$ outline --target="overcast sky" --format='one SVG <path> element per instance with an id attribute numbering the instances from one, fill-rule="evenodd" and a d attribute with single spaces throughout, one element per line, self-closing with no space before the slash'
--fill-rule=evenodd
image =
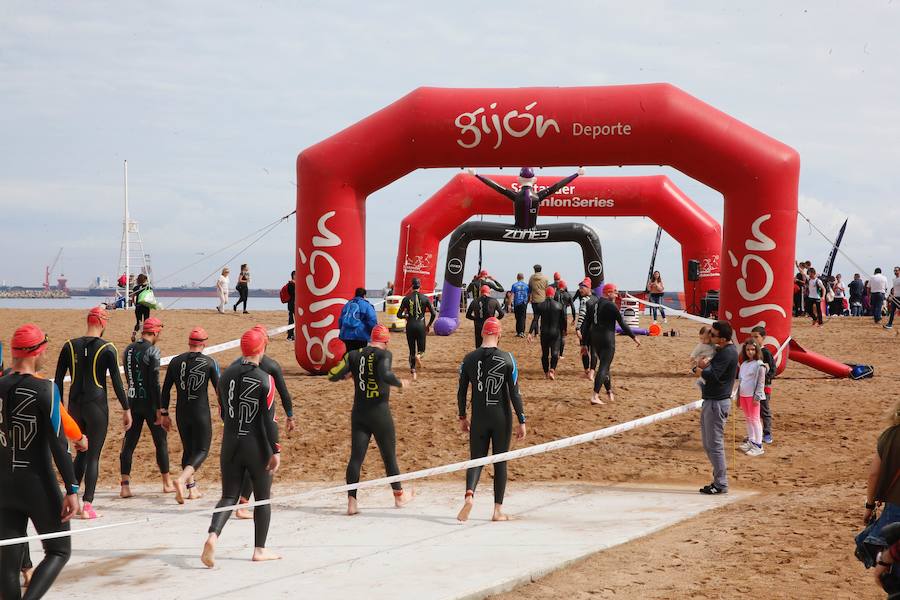
<path id="1" fill-rule="evenodd" d="M 159 285 L 201 282 L 245 243 L 170 278 L 165 276 L 277 219 L 295 208 L 295 157 L 301 151 L 423 85 L 458 87 L 573 86 L 668 82 L 797 149 L 802 157 L 800 209 L 831 237 L 849 216 L 843 249 L 866 270 L 900 264 L 897 227 L 900 222 L 900 34 L 900 2 L 717 3 L 679 2 L 414 2 L 82 3 L 10 2 L 0 3 L 0 282 L 39 286 L 44 268 L 64 246 L 63 267 L 73 286 L 86 286 L 96 275 L 116 275 L 122 222 L 122 161 L 128 159 L 130 197 Z M 419 170 L 373 195 L 368 204 L 367 286 L 375 288 L 392 279 L 401 219 L 459 171 Z M 643 287 L 656 226 L 646 219 L 590 219 L 602 238 L 607 277 L 626 287 Z M 522 247 L 485 243 L 485 266 L 507 282 L 537 260 L 573 279 L 582 266 L 577 245 L 529 247 L 535 256 L 522 257 Z M 293 267 L 294 219 L 289 220 L 229 264 L 251 263 L 255 286 L 279 287 Z M 665 173 L 720 221 L 723 201 L 718 193 L 668 168 L 589 168 L 588 175 Z M 797 255 L 822 266 L 830 246 L 800 219 Z M 664 234 L 657 265 L 674 288 L 681 288 L 680 252 L 675 242 Z M 841 257 L 836 270 L 851 274 L 855 267 Z"/>

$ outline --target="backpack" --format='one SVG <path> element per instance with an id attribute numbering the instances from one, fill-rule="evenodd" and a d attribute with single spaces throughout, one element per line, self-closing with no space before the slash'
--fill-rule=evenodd
<path id="1" fill-rule="evenodd" d="M 280 289 L 279 296 L 281 303 L 288 303 L 290 300 L 290 294 L 288 289 L 288 285 L 287 283 Z"/>

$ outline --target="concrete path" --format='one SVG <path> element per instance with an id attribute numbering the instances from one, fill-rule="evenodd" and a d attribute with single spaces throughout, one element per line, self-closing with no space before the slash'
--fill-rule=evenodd
<path id="1" fill-rule="evenodd" d="M 748 495 L 740 492 L 718 497 L 701 496 L 693 489 L 641 486 L 615 487 L 585 484 L 512 484 L 507 491 L 506 508 L 517 520 L 505 523 L 491 523 L 492 498 L 490 480 L 483 481 L 470 521 L 461 525 L 454 519 L 462 499 L 462 484 L 420 484 L 416 500 L 403 510 L 394 509 L 389 491 L 360 491 L 362 514 L 351 518 L 343 515 L 344 497 L 321 497 L 289 506 L 275 505 L 268 547 L 284 556 L 283 560 L 266 563 L 251 563 L 253 522 L 230 519 L 222 535 L 215 569 L 204 568 L 199 559 L 210 517 L 177 515 L 186 509 L 175 505 L 173 497 L 138 489 L 138 497 L 126 501 L 103 494 L 95 502 L 104 515 L 97 525 L 156 515 L 164 520 L 74 536 L 74 556 L 48 597 L 72 600 L 128 597 L 133 599 L 230 598 L 257 600 L 276 598 L 361 598 L 375 600 L 479 598 L 508 589 L 559 568 L 582 557 L 641 536 Z M 213 506 L 217 498 L 207 497 L 188 504 L 187 510 Z M 32 545 L 35 563 L 42 557 L 37 545 Z M 304 488 L 278 489 L 280 496 Z M 78 521 L 75 528 L 88 526 L 88 522 Z"/>

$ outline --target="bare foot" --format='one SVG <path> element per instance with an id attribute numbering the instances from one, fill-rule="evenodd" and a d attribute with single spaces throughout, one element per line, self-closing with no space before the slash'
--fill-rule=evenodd
<path id="1" fill-rule="evenodd" d="M 555 381 L 555 369 L 550 369 L 548 373 L 548 378 Z"/>
<path id="2" fill-rule="evenodd" d="M 591 401 L 592 406 L 593 405 L 604 405 L 605 403 L 600 398 L 599 393 L 593 393 Z"/>
<path id="3" fill-rule="evenodd" d="M 418 370 L 419 369 L 423 368 L 423 362 L 420 355 L 416 355 L 415 359 L 415 363 Z"/>
<path id="4" fill-rule="evenodd" d="M 163 489 L 163 493 L 172 493 L 176 491 L 176 488 L 172 481 L 171 477 L 169 473 L 162 474 Z"/>
<path id="5" fill-rule="evenodd" d="M 474 498 L 471 496 L 467 496 L 464 505 L 459 512 L 457 516 L 457 521 L 464 522 L 468 520 L 474 505 Z"/>
<path id="6" fill-rule="evenodd" d="M 587 379 L 591 379 L 590 375 L 588 370 L 585 370 L 582 376 L 582 378 Z"/>
<path id="7" fill-rule="evenodd" d="M 348 496 L 348 502 L 347 515 L 352 516 L 358 514 L 359 512 L 357 498 L 350 496 Z"/>
<path id="8" fill-rule="evenodd" d="M 202 493 L 196 485 L 195 483 L 193 488 L 192 486 L 188 491 L 187 500 L 194 500 L 199 499 L 203 497 Z"/>
<path id="9" fill-rule="evenodd" d="M 394 496 L 396 508 L 401 508 L 410 502 L 415 499 L 415 488 L 413 487 L 409 490 L 402 490 L 402 494 Z"/>
<path id="10" fill-rule="evenodd" d="M 493 511 L 492 520 L 497 522 L 502 521 L 507 521 L 514 520 L 514 518 L 502 512 L 502 505 L 495 504 L 494 513 Z"/>
<path id="11" fill-rule="evenodd" d="M 411 377 L 413 381 L 417 381 L 417 373 L 415 370 L 411 370 Z"/>
<path id="12" fill-rule="evenodd" d="M 239 519 L 243 519 L 245 520 L 249 519 L 253 519 L 253 513 L 248 509 L 236 509 L 235 512 L 235 517 Z"/>
<path id="13" fill-rule="evenodd" d="M 594 380 L 595 376 L 595 370 L 593 369 L 589 369 L 587 378 L 590 380 Z"/>
<path id="14" fill-rule="evenodd" d="M 209 536 L 204 546 L 201 556 L 202 563 L 209 568 L 214 567 L 215 561 L 215 551 L 217 539 L 217 535 L 213 533 L 209 535 Z"/>
<path id="15" fill-rule="evenodd" d="M 608 400 L 611 402 L 615 400 L 615 397 L 612 391 L 607 391 Z"/>
<path id="16" fill-rule="evenodd" d="M 25 568 L 21 570 L 22 580 L 23 580 L 22 587 L 28 587 L 32 578 L 33 573 L 34 569 L 32 568 Z"/>
<path id="17" fill-rule="evenodd" d="M 266 548 L 262 548 L 256 547 L 253 552 L 252 561 L 257 562 L 266 561 L 277 560 L 281 559 L 281 556 L 277 554 Z"/>
<path id="18" fill-rule="evenodd" d="M 180 504 L 184 504 L 185 499 L 184 494 L 184 484 L 179 477 L 174 482 L 176 503 Z"/>
<path id="19" fill-rule="evenodd" d="M 133 496 L 128 481 L 123 481 L 122 485 L 121 483 L 120 496 L 122 498 L 129 498 Z"/>

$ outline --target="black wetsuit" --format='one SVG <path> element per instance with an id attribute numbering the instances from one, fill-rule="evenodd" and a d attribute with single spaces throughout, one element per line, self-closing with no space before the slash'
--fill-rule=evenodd
<path id="1" fill-rule="evenodd" d="M 519 423 L 525 423 L 524 409 L 517 382 L 518 371 L 515 360 L 511 353 L 503 351 L 495 347 L 477 349 L 466 356 L 461 364 L 457 397 L 459 414 L 461 418 L 466 416 L 466 404 L 470 383 L 472 390 L 472 414 L 470 424 L 470 458 L 486 457 L 490 448 L 495 455 L 509 450 L 512 432 L 512 409 L 516 413 Z M 502 505 L 507 481 L 507 466 L 505 462 L 494 463 L 494 502 Z M 467 470 L 466 479 L 466 490 L 474 493 L 483 467 L 474 467 Z"/>
<path id="2" fill-rule="evenodd" d="M 160 363 L 160 351 L 158 347 L 143 339 L 129 345 L 126 349 L 123 360 L 128 388 L 128 396 L 132 411 L 133 422 L 131 428 L 126 431 L 120 455 L 120 473 L 126 476 L 130 475 L 134 450 L 139 442 L 143 426 L 146 423 L 150 431 L 156 451 L 156 459 L 160 472 L 164 474 L 169 472 L 169 461 L 167 441 L 167 433 L 162 426 L 156 424 L 156 411 L 161 408 L 159 375 Z"/>
<path id="3" fill-rule="evenodd" d="M 416 357 L 424 354 L 426 347 L 426 333 L 433 323 L 436 317 L 436 312 L 429 298 L 418 291 L 414 291 L 402 299 L 397 315 L 397 318 L 406 320 L 406 334 L 409 350 L 409 362 L 411 371 L 415 371 L 416 363 Z M 427 326 L 425 322 L 425 311 L 431 313 Z"/>
<path id="4" fill-rule="evenodd" d="M 594 393 L 599 392 L 602 384 L 608 393 L 611 389 L 610 369 L 615 353 L 616 334 L 615 327 L 617 322 L 625 335 L 635 339 L 635 335 L 625 321 L 615 303 L 606 298 L 598 298 L 596 302 L 588 301 L 587 312 L 582 327 L 583 332 L 585 327 L 589 328 L 590 342 L 598 357 L 598 367 L 594 381 Z"/>
<path id="5" fill-rule="evenodd" d="M 599 298 L 592 293 L 587 296 L 579 296 L 580 302 L 579 310 L 576 319 L 576 325 L 581 337 L 580 342 L 582 363 L 585 370 L 589 369 L 594 370 L 597 368 L 598 357 L 596 351 L 591 343 L 590 328 L 586 323 L 586 316 L 594 303 L 598 302 Z"/>
<path id="6" fill-rule="evenodd" d="M 240 495 L 242 482 L 245 473 L 249 473 L 256 500 L 267 500 L 271 497 L 272 472 L 267 470 L 268 463 L 273 454 L 280 452 L 279 437 L 274 405 L 275 383 L 273 378 L 254 363 L 243 362 L 231 365 L 222 374 L 217 388 L 220 407 L 220 415 L 224 422 L 224 427 L 220 460 L 222 475 L 222 496 L 216 507 L 230 506 L 237 503 Z M 271 505 L 261 505 L 254 510 L 255 547 L 265 547 L 271 516 Z M 214 513 L 208 532 L 220 535 L 232 511 Z"/>
<path id="7" fill-rule="evenodd" d="M 68 340 L 63 346 L 58 359 L 54 379 L 60 390 L 64 392 L 64 378 L 68 373 L 71 377 L 67 405 L 69 413 L 89 440 L 88 451 L 78 453 L 74 461 L 74 473 L 79 484 L 84 480 L 83 501 L 92 503 L 99 475 L 99 462 L 108 429 L 109 419 L 108 397 L 106 385 L 108 376 L 112 382 L 113 389 L 123 410 L 129 410 L 129 405 L 119 370 L 117 350 L 113 344 L 98 337 L 86 336 Z"/>
<path id="8" fill-rule="evenodd" d="M 480 175 L 475 175 L 478 179 L 499 193 L 505 196 L 514 202 L 515 228 L 531 229 L 535 228 L 541 202 L 578 177 L 577 173 L 561 180 L 540 192 L 535 192 L 531 186 L 522 186 L 518 192 L 504 187 L 487 178 Z"/>
<path id="9" fill-rule="evenodd" d="M 263 355 L 258 367 L 268 374 L 272 376 L 276 390 L 282 403 L 283 408 L 287 417 L 293 418 L 292 398 L 290 393 L 287 388 L 283 373 L 279 363 L 266 355 Z M 241 487 L 241 498 L 249 498 L 252 492 L 252 483 L 249 473 L 245 473 Z M 232 366 L 240 364 L 244 359 L 240 357 L 232 363 Z"/>
<path id="10" fill-rule="evenodd" d="M 492 316 L 502 319 L 505 314 L 499 301 L 489 296 L 481 296 L 471 303 L 466 313 L 466 318 L 474 321 L 474 332 L 476 349 L 480 347 L 482 343 L 482 328 L 485 321 Z"/>
<path id="11" fill-rule="evenodd" d="M 503 285 L 492 278 L 487 277 L 485 278 L 476 278 L 472 280 L 466 289 L 467 294 L 471 296 L 475 301 L 480 295 L 481 287 L 486 285 L 493 290 L 501 293 L 505 291 Z"/>
<path id="12" fill-rule="evenodd" d="M 69 530 L 69 522 L 61 523 L 63 499 L 51 459 L 62 478 L 68 494 L 77 494 L 78 486 L 61 423 L 59 390 L 53 382 L 33 376 L 13 372 L 0 378 L 0 491 L 0 539 L 26 536 L 27 523 L 30 518 L 39 534 Z M 26 598 L 39 598 L 45 595 L 71 556 L 71 538 L 67 537 L 43 540 L 44 558 L 33 574 Z M 11 600 L 20 598 L 19 576 L 26 544 L 0 547 L 0 598 Z"/>
<path id="13" fill-rule="evenodd" d="M 556 369 L 560 354 L 561 340 L 566 327 L 566 311 L 562 304 L 551 298 L 547 298 L 539 306 L 541 317 L 539 324 L 539 331 L 541 347 L 541 361 L 543 370 L 545 374 L 551 369 Z M 531 334 L 539 334 L 535 329 L 536 324 L 533 320 Z"/>
<path id="14" fill-rule="evenodd" d="M 176 421 L 183 448 L 181 465 L 183 470 L 188 464 L 196 471 L 207 458 L 211 443 L 211 422 L 208 393 L 209 384 L 217 389 L 219 377 L 219 367 L 215 360 L 198 352 L 187 352 L 174 357 L 168 366 L 161 394 L 161 405 L 164 410 L 169 411 L 171 388 L 175 384 L 176 392 Z"/>
<path id="15" fill-rule="evenodd" d="M 566 289 L 557 289 L 554 299 L 563 306 L 564 313 L 571 311 L 573 321 L 577 318 L 577 314 L 574 304 L 574 300 L 571 294 Z M 560 337 L 560 357 L 563 357 L 565 353 L 565 346 L 567 331 L 567 315 L 564 315 L 563 324 Z"/>
<path id="16" fill-rule="evenodd" d="M 329 379 L 337 382 L 350 373 L 354 384 L 354 401 L 351 413 L 351 453 L 346 472 L 346 482 L 350 484 L 359 482 L 361 468 L 367 452 L 370 438 L 374 436 L 388 476 L 400 474 L 396 453 L 396 436 L 394 423 L 389 405 L 390 386 L 401 387 L 401 382 L 392 371 L 392 355 L 389 351 L 370 346 L 347 353 L 342 361 L 329 372 Z M 397 492 L 403 489 L 401 483 L 391 483 L 392 488 Z M 356 497 L 356 489 L 348 492 L 349 496 Z"/>

